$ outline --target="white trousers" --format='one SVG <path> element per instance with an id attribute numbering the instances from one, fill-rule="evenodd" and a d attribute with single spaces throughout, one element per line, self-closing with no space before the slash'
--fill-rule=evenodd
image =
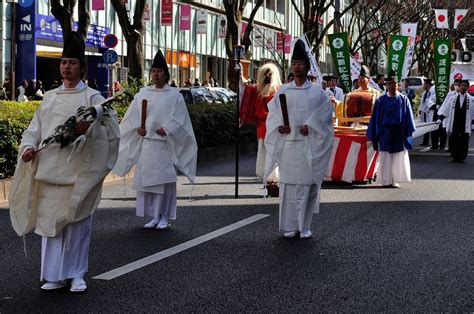
<path id="1" fill-rule="evenodd" d="M 310 229 L 312 220 L 312 215 L 317 210 L 318 188 L 317 184 L 307 185 L 302 185 L 286 184 L 280 183 L 280 206 L 279 229 L 282 232 L 297 231 L 301 231 L 305 228 Z"/>
<path id="2" fill-rule="evenodd" d="M 44 280 L 52 282 L 61 281 L 68 279 L 83 277 L 88 271 L 88 257 L 90 242 L 92 227 L 92 216 L 89 216 L 88 218 L 65 227 L 63 231 L 54 237 L 42 237 L 41 264 L 41 276 L 40 280 Z"/>
<path id="3" fill-rule="evenodd" d="M 377 177 L 376 181 L 383 185 L 390 185 L 396 183 L 411 182 L 411 173 L 409 157 L 408 151 L 404 149 L 404 151 L 396 153 L 392 153 L 381 151 L 379 153 L 379 164 L 377 170 Z"/>
<path id="4" fill-rule="evenodd" d="M 140 217 L 148 216 L 157 219 L 162 215 L 168 216 L 171 219 L 176 219 L 176 205 L 177 197 L 176 186 L 176 182 L 169 183 L 163 184 L 163 193 L 153 193 L 149 192 L 137 191 L 136 202 L 136 215 Z"/>
<path id="5" fill-rule="evenodd" d="M 264 143 L 264 139 L 258 139 L 258 149 L 256 163 L 256 174 L 259 179 L 263 181 L 263 177 L 265 169 L 266 148 L 265 147 Z M 279 171 L 278 167 L 276 167 L 269 176 L 266 181 L 269 182 L 279 182 Z"/>

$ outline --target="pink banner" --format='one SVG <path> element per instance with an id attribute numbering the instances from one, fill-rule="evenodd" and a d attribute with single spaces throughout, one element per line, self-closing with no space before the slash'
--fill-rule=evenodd
<path id="1" fill-rule="evenodd" d="M 92 3 L 92 10 L 104 10 L 105 8 L 104 0 L 93 0 Z"/>
<path id="2" fill-rule="evenodd" d="M 276 51 L 279 52 L 283 52 L 284 50 L 284 33 L 278 32 L 277 35 L 277 42 Z"/>
<path id="3" fill-rule="evenodd" d="M 284 53 L 288 54 L 291 53 L 291 46 L 292 36 L 289 34 L 285 34 L 284 39 Z"/>
<path id="4" fill-rule="evenodd" d="M 172 0 L 162 0 L 162 4 L 161 21 L 161 25 L 164 26 L 171 26 L 172 24 L 173 4 Z"/>
<path id="5" fill-rule="evenodd" d="M 181 5 L 180 24 L 179 27 L 180 30 L 190 30 L 191 22 L 191 5 L 186 4 L 182 4 L 184 5 Z"/>

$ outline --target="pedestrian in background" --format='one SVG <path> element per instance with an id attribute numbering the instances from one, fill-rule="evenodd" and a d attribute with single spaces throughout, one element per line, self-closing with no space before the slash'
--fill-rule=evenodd
<path id="1" fill-rule="evenodd" d="M 468 80 L 460 80 L 459 93 L 450 95 L 446 98 L 438 112 L 439 118 L 438 123 L 441 123 L 442 120 L 446 119 L 446 130 L 449 135 L 450 150 L 453 158 L 453 162 L 463 163 L 467 156 L 469 149 L 469 141 L 471 133 L 471 126 L 474 121 L 474 97 L 468 94 L 467 91 L 470 85 Z"/>
<path id="2" fill-rule="evenodd" d="M 28 87 L 28 83 L 27 80 L 22 80 L 19 87 L 17 89 L 17 101 L 19 102 L 23 102 L 28 101 L 28 99 L 25 93 Z"/>

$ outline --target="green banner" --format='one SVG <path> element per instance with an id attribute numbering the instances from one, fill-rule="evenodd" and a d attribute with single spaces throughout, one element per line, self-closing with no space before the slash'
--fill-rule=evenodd
<path id="1" fill-rule="evenodd" d="M 389 47 L 388 58 L 387 75 L 392 69 L 396 72 L 398 80 L 400 80 L 402 75 L 404 65 L 404 61 L 408 42 L 408 36 L 390 34 Z"/>
<path id="2" fill-rule="evenodd" d="M 348 41 L 348 36 L 346 32 L 331 34 L 328 35 L 331 51 L 335 66 L 338 72 L 342 88 L 346 94 L 352 90 L 352 84 L 350 68 L 350 57 Z"/>
<path id="3" fill-rule="evenodd" d="M 442 103 L 446 96 L 449 91 L 449 85 L 451 66 L 451 57 L 452 39 L 441 39 L 439 40 L 434 40 L 434 51 L 435 73 L 435 87 L 437 103 Z"/>

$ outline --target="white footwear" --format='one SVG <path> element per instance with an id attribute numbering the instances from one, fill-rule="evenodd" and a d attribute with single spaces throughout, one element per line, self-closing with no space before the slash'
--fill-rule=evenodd
<path id="1" fill-rule="evenodd" d="M 47 282 L 41 286 L 41 289 L 46 290 L 54 290 L 62 288 L 66 286 L 67 285 L 66 282 L 62 281 L 58 282 Z"/>
<path id="2" fill-rule="evenodd" d="M 296 231 L 291 231 L 289 232 L 284 232 L 283 235 L 285 238 L 292 238 L 296 236 L 298 232 Z"/>
<path id="3" fill-rule="evenodd" d="M 73 292 L 84 292 L 87 288 L 86 283 L 83 278 L 73 278 L 71 282 L 71 286 L 70 291 Z"/>
<path id="4" fill-rule="evenodd" d="M 156 229 L 161 230 L 162 230 L 170 228 L 170 224 L 168 223 L 164 223 L 160 222 L 157 226 Z"/>
<path id="5" fill-rule="evenodd" d="M 398 188 L 401 186 L 397 183 L 393 183 L 392 186 L 394 188 Z"/>
<path id="6" fill-rule="evenodd" d="M 160 220 L 156 228 L 157 229 L 161 230 L 165 229 L 168 229 L 170 226 L 168 222 L 168 216 L 162 215 L 161 216 Z"/>
<path id="7" fill-rule="evenodd" d="M 309 238 L 313 235 L 312 234 L 311 230 L 304 228 L 302 232 L 300 234 L 300 238 L 305 239 Z"/>
<path id="8" fill-rule="evenodd" d="M 152 220 L 146 224 L 144 226 L 145 229 L 152 229 L 156 228 L 157 224 L 158 226 L 159 220 L 160 219 L 156 218 Z"/>

